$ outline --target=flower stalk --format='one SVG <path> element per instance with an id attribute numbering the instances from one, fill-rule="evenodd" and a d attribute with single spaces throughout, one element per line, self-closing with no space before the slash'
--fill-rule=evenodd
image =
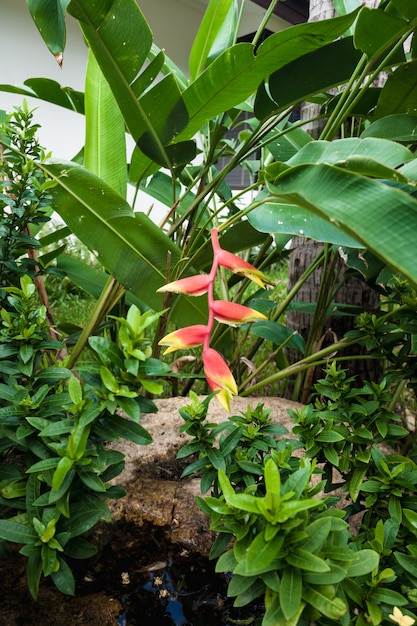
<path id="1" fill-rule="evenodd" d="M 208 306 L 208 317 L 206 325 L 200 324 L 179 329 L 165 336 L 159 341 L 159 345 L 168 346 L 164 354 L 181 349 L 193 348 L 202 344 L 202 357 L 205 375 L 209 388 L 213 391 L 217 392 L 216 397 L 221 405 L 229 412 L 233 394 L 237 395 L 238 391 L 236 382 L 224 358 L 209 345 L 215 321 L 234 326 L 241 324 L 268 319 L 262 313 L 243 305 L 214 298 L 214 284 L 219 268 L 225 268 L 236 274 L 250 279 L 263 288 L 270 282 L 266 276 L 251 264 L 232 253 L 221 248 L 218 237 L 218 229 L 212 228 L 211 237 L 213 252 L 213 262 L 209 273 L 204 275 L 197 275 L 177 280 L 167 284 L 158 289 L 159 292 L 170 292 L 196 296 L 207 294 Z"/>

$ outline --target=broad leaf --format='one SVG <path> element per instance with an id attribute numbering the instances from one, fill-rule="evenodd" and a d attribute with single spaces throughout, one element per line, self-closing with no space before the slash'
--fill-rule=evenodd
<path id="1" fill-rule="evenodd" d="M 158 82 L 153 90 L 148 91 L 143 103 L 138 97 L 138 75 L 150 51 L 152 43 L 152 34 L 144 17 L 134 0 L 101 0 L 93 5 L 76 0 L 71 0 L 68 10 L 78 21 L 93 53 L 117 101 L 128 128 L 135 142 L 141 141 L 146 154 L 158 154 L 158 161 L 169 167 L 169 160 L 164 151 L 164 146 L 178 131 L 187 119 L 185 108 L 182 104 L 179 89 L 173 89 L 175 79 L 169 75 L 162 81 Z"/>
<path id="2" fill-rule="evenodd" d="M 65 29 L 65 11 L 68 4 L 69 0 L 26 0 L 27 5 L 34 21 L 49 50 L 56 56 L 63 52 L 65 47 L 66 34 Z"/>
<path id="3" fill-rule="evenodd" d="M 0 538 L 15 543 L 34 543 L 38 539 L 38 535 L 32 527 L 9 520 L 4 519 L 0 521 Z"/>
<path id="4" fill-rule="evenodd" d="M 347 608 L 344 602 L 339 598 L 330 598 L 325 595 L 325 587 L 323 590 L 312 587 L 313 586 L 303 585 L 303 599 L 315 608 L 322 614 L 331 619 L 339 621 L 346 612 Z"/>
<path id="5" fill-rule="evenodd" d="M 131 291 L 148 306 L 158 310 L 162 309 L 162 297 L 155 291 L 164 284 L 168 262 L 173 268 L 180 257 L 180 252 L 173 242 L 143 213 L 133 213 L 127 202 L 102 180 L 84 168 L 71 163 L 51 162 L 42 163 L 41 167 L 59 184 L 53 189 L 53 203 L 55 208 L 77 237 L 96 253 L 98 258 L 103 265 L 127 290 Z M 186 321 L 188 314 L 195 324 L 196 315 L 202 320 L 204 308 L 197 298 L 187 300 L 180 298 L 174 307 L 175 315 L 184 316 L 182 321 Z"/>
<path id="6" fill-rule="evenodd" d="M 179 139 L 191 137 L 210 119 L 242 102 L 256 91 L 261 81 L 265 79 L 273 72 L 300 57 L 321 47 L 339 37 L 354 21 L 356 13 L 338 18 L 298 25 L 277 33 L 267 38 L 259 47 L 256 53 L 252 44 L 240 43 L 228 49 L 219 57 L 182 93 L 189 115 L 190 121 L 184 132 L 180 134 Z"/>
<path id="7" fill-rule="evenodd" d="M 369 137 L 376 137 L 388 139 L 394 141 L 409 143 L 415 143 L 417 140 L 417 116 L 409 114 L 395 114 L 382 117 L 371 124 L 364 130 L 361 136 L 362 138 Z"/>
<path id="8" fill-rule="evenodd" d="M 57 82 L 51 79 L 45 78 L 32 78 L 27 80 L 21 85 L 14 85 L 0 84 L 0 91 L 11 93 L 20 94 L 28 97 L 35 98 L 75 111 L 79 113 L 84 113 L 84 94 L 69 87 L 63 87 Z"/>
<path id="9" fill-rule="evenodd" d="M 417 61 L 414 61 L 400 66 L 389 76 L 379 99 L 375 113 L 375 119 L 381 118 L 385 116 L 398 113 L 415 114 L 415 106 L 417 95 Z"/>
<path id="10" fill-rule="evenodd" d="M 403 191 L 375 180 L 371 180 L 326 164 L 299 166 L 286 171 L 270 187 L 270 191 L 277 200 L 296 204 L 304 209 L 325 219 L 368 249 L 384 262 L 403 274 L 417 284 L 417 258 L 415 254 L 415 240 L 414 236 L 417 226 L 417 203 L 415 199 Z M 276 217 L 277 222 L 286 220 L 281 210 Z M 291 220 L 292 208 L 288 209 L 288 216 Z"/>
<path id="11" fill-rule="evenodd" d="M 86 77 L 85 100 L 86 136 L 84 150 L 84 166 L 104 180 L 119 193 L 122 197 L 126 197 L 127 183 L 125 124 L 115 99 L 94 57 L 90 51 L 88 58 Z"/>
<path id="12" fill-rule="evenodd" d="M 285 343 L 286 346 L 297 350 L 302 353 L 304 352 L 304 341 L 301 335 L 290 328 L 276 322 L 268 321 L 262 322 L 257 322 L 251 325 L 250 331 L 253 335 L 261 337 L 270 341 L 275 345 L 279 346 Z"/>
<path id="13" fill-rule="evenodd" d="M 293 567 L 310 572 L 324 573 L 330 571 L 330 567 L 323 559 L 300 548 L 299 548 L 292 551 L 286 558 L 287 562 Z"/>
<path id="14" fill-rule="evenodd" d="M 259 533 L 252 542 L 247 551 L 245 559 L 238 564 L 234 570 L 237 574 L 248 576 L 257 575 L 272 569 L 271 562 L 278 557 L 284 541 L 284 535 L 281 533 L 277 534 L 272 540 L 266 541 L 263 533 Z"/>
<path id="15" fill-rule="evenodd" d="M 221 39 L 224 45 L 223 50 L 232 44 L 235 33 L 237 21 L 237 4 L 236 0 L 211 0 L 207 8 L 192 46 L 189 59 L 189 68 L 191 80 L 195 80 L 198 75 L 203 71 L 210 57 L 216 56 L 216 50 L 219 46 L 214 45 Z M 213 46 L 215 49 L 213 55 Z"/>
<path id="16" fill-rule="evenodd" d="M 255 111 L 260 118 L 262 109 L 262 117 L 276 110 L 283 110 L 288 106 L 304 100 L 307 94 L 314 94 L 347 82 L 354 71 L 362 56 L 360 52 L 354 48 L 352 38 L 342 38 L 294 60 L 272 74 L 268 81 L 269 90 L 274 102 L 268 111 L 263 103 L 262 107 L 260 101 L 262 91 L 258 95 L 258 100 L 255 107 Z"/>
<path id="17" fill-rule="evenodd" d="M 293 568 L 286 568 L 282 574 L 279 594 L 281 609 L 287 621 L 299 610 L 302 603 L 302 579 L 300 570 Z"/>
<path id="18" fill-rule="evenodd" d="M 401 35 L 408 31 L 409 26 L 406 21 L 386 11 L 364 7 L 359 13 L 354 33 L 354 42 L 356 47 L 364 53 L 371 59 L 378 56 L 382 52 L 386 53 L 397 42 Z M 403 57 L 395 59 L 393 64 L 400 61 Z"/>
<path id="19" fill-rule="evenodd" d="M 379 557 L 378 553 L 373 550 L 368 549 L 364 549 L 356 553 L 356 558 L 350 566 L 348 572 L 348 576 L 351 577 L 361 576 L 369 573 L 378 568 L 379 561 Z"/>

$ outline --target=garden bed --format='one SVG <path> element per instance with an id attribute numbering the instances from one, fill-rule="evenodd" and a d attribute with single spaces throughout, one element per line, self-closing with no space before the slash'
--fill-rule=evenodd
<path id="1" fill-rule="evenodd" d="M 9 561 L 0 562 L 0 575 L 2 582 L 2 605 L 0 611 L 0 626 L 38 626 L 43 623 L 61 626 L 143 626 L 151 625 L 186 626 L 245 623 L 261 614 L 263 604 L 235 609 L 226 597 L 227 576 L 214 573 L 214 563 L 207 559 L 213 538 L 208 519 L 197 507 L 193 497 L 199 493 L 199 481 L 195 479 L 179 479 L 185 462 L 176 461 L 176 452 L 187 442 L 188 436 L 179 432 L 182 421 L 177 409 L 188 402 L 187 398 L 157 400 L 158 413 L 143 416 L 142 424 L 153 435 L 153 444 L 144 447 L 123 441 L 115 446 L 126 455 L 126 468 L 115 482 L 125 487 L 128 495 L 120 500 L 110 502 L 113 524 L 103 524 L 94 531 L 94 541 L 99 549 L 97 556 L 85 561 L 71 562 L 76 578 L 76 594 L 73 598 L 61 594 L 50 581 L 42 581 L 37 601 L 32 599 L 27 588 L 25 572 L 26 559 L 16 552 Z M 290 429 L 291 423 L 285 408 L 297 406 L 288 400 L 273 398 L 235 398 L 232 411 L 237 414 L 260 402 L 272 409 L 271 418 Z M 227 414 L 213 401 L 210 406 L 209 421 L 220 422 L 227 420 Z"/>

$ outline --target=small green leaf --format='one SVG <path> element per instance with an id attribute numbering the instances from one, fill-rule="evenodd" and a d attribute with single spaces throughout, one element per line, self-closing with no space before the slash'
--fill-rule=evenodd
<path id="1" fill-rule="evenodd" d="M 65 560 L 58 555 L 59 569 L 56 571 L 52 572 L 51 577 L 54 583 L 58 590 L 67 595 L 75 596 L 75 582 L 74 577 L 71 570 Z"/>
<path id="2" fill-rule="evenodd" d="M 62 457 L 53 457 L 51 458 L 44 459 L 30 466 L 26 471 L 28 473 L 32 473 L 46 471 L 53 469 L 55 469 Z"/>
<path id="3" fill-rule="evenodd" d="M 364 549 L 356 553 L 356 558 L 350 566 L 348 572 L 348 576 L 351 577 L 361 576 L 371 572 L 378 568 L 379 562 L 379 555 L 375 551 L 368 549 Z"/>
<path id="4" fill-rule="evenodd" d="M 345 603 L 339 598 L 328 598 L 323 592 L 308 585 L 303 585 L 303 599 L 309 604 L 318 610 L 320 613 L 333 620 L 339 620 L 343 617 L 347 610 Z"/>
<path id="5" fill-rule="evenodd" d="M 417 578 L 417 565 L 415 556 L 408 555 L 397 552 L 394 552 L 394 556 L 398 563 L 410 574 L 415 578 Z"/>
<path id="6" fill-rule="evenodd" d="M 130 420 L 114 415 L 110 415 L 104 423 L 95 424 L 95 429 L 103 438 L 112 441 L 116 441 L 120 438 L 124 438 L 140 445 L 147 445 L 152 443 L 152 438 L 148 431 L 139 424 Z"/>
<path id="7" fill-rule="evenodd" d="M 81 384 L 75 376 L 71 376 L 68 382 L 68 390 L 70 397 L 71 401 L 76 405 L 80 404 L 82 402 L 83 396 Z"/>
<path id="8" fill-rule="evenodd" d="M 215 570 L 217 573 L 230 571 L 234 571 L 236 566 L 238 563 L 234 554 L 234 550 L 228 550 L 219 557 L 216 563 Z"/>
<path id="9" fill-rule="evenodd" d="M 265 478 L 266 493 L 271 493 L 280 496 L 281 488 L 281 483 L 280 474 L 278 468 L 276 464 L 272 459 L 268 459 L 265 464 L 264 474 Z"/>
<path id="10" fill-rule="evenodd" d="M 365 478 L 367 472 L 367 468 L 356 468 L 353 472 L 351 478 L 349 482 L 349 493 L 353 502 L 357 502 L 356 501 L 360 492 L 361 486 L 363 482 L 364 476 Z"/>
<path id="11" fill-rule="evenodd" d="M 270 570 L 272 561 L 278 557 L 284 542 L 284 533 L 277 534 L 271 541 L 266 541 L 263 533 L 259 533 L 252 542 L 247 550 L 245 560 L 239 563 L 234 570 L 237 573 L 245 576 L 258 575 Z"/>
<path id="12" fill-rule="evenodd" d="M 78 476 L 85 485 L 94 491 L 99 492 L 106 492 L 106 487 L 102 480 L 98 476 L 91 472 L 78 472 Z"/>
<path id="13" fill-rule="evenodd" d="M 43 543 L 41 550 L 42 566 L 44 576 L 48 576 L 55 570 L 58 565 L 56 550 L 52 549 L 47 543 Z"/>
<path id="14" fill-rule="evenodd" d="M 280 605 L 286 619 L 288 620 L 299 611 L 302 601 L 302 588 L 303 584 L 300 570 L 293 568 L 286 568 L 282 574 L 279 592 Z"/>
<path id="15" fill-rule="evenodd" d="M 61 458 L 54 472 L 52 480 L 52 488 L 54 491 L 58 491 L 67 475 L 74 463 L 74 460 L 66 456 Z"/>
<path id="16" fill-rule="evenodd" d="M 325 572 L 329 572 L 330 568 L 328 564 L 322 559 L 316 555 L 310 553 L 300 548 L 297 548 L 286 556 L 286 561 L 291 565 L 296 568 L 310 572 L 315 572 L 320 573 Z"/>
<path id="17" fill-rule="evenodd" d="M 401 594 L 393 590 L 386 588 L 379 587 L 372 590 L 370 596 L 377 604 L 384 603 L 388 604 L 392 606 L 404 606 L 408 604 L 408 600 Z"/>
<path id="18" fill-rule="evenodd" d="M 33 528 L 27 525 L 3 519 L 4 520 L 0 520 L 0 538 L 15 543 L 34 543 L 38 539 L 38 535 Z"/>

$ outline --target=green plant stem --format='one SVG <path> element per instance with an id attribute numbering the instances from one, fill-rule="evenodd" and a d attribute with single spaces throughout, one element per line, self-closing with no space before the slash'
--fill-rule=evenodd
<path id="1" fill-rule="evenodd" d="M 90 317 L 87 321 L 70 355 L 66 365 L 68 369 L 72 369 L 77 361 L 83 350 L 87 344 L 89 338 L 97 327 L 107 314 L 115 305 L 125 292 L 125 289 L 118 283 L 116 279 L 110 276 L 97 301 L 93 311 Z"/>
<path id="2" fill-rule="evenodd" d="M 292 301 L 299 290 L 313 272 L 322 264 L 324 257 L 324 252 L 323 250 L 318 253 L 316 258 L 310 266 L 305 271 L 289 292 L 286 297 L 275 309 L 271 317 L 271 321 L 277 321 L 284 313 L 289 305 Z M 257 338 L 247 354 L 247 358 L 251 360 L 261 345 L 264 340 L 263 338 Z M 267 367 L 268 361 L 265 361 L 261 368 Z"/>
<path id="3" fill-rule="evenodd" d="M 393 56 L 409 36 L 414 30 L 416 26 L 415 21 L 408 25 L 405 32 L 386 56 L 385 51 L 398 39 L 387 41 L 383 50 L 379 52 L 379 59 L 382 59 L 374 70 L 370 71 L 373 65 L 377 62 L 376 58 L 372 59 L 367 62 L 367 56 L 364 54 L 360 60 L 354 72 L 350 78 L 338 102 L 328 120 L 321 134 L 320 139 L 325 140 L 329 140 L 335 135 L 358 101 L 383 69 L 387 67 L 389 58 Z M 369 74 L 368 78 L 364 84 L 365 78 Z"/>
<path id="4" fill-rule="evenodd" d="M 355 344 L 357 340 L 355 339 L 343 339 L 319 351 L 276 373 L 255 384 L 248 389 L 243 390 L 240 395 L 243 396 L 247 396 L 254 392 L 264 388 L 266 386 L 277 382 L 289 377 L 313 366 L 315 367 L 327 363 L 331 354 L 347 348 L 348 347 Z M 352 357 L 332 357 L 332 360 L 346 360 Z M 367 355 L 364 355 L 360 358 L 371 358 Z"/>
<path id="5" fill-rule="evenodd" d="M 295 332 L 291 335 L 271 353 L 267 359 L 246 378 L 244 384 L 246 388 L 250 382 L 259 375 L 259 374 L 265 367 L 269 363 L 285 348 L 295 335 L 297 331 L 293 331 Z"/>
<path id="6" fill-rule="evenodd" d="M 261 23 L 258 28 L 252 41 L 253 45 L 256 46 L 263 33 L 266 26 L 272 15 L 275 8 L 278 4 L 279 0 L 273 0 L 270 4 L 263 18 Z"/>

